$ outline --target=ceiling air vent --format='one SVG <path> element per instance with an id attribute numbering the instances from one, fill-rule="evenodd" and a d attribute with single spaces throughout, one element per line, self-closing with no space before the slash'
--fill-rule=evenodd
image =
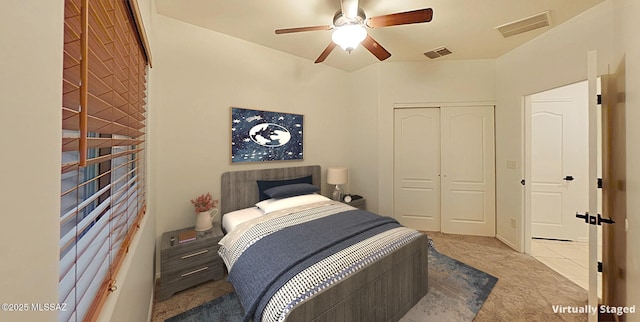
<path id="1" fill-rule="evenodd" d="M 424 53 L 424 55 L 432 59 L 433 59 L 453 53 L 450 50 L 445 47 L 441 47 Z"/>
<path id="2" fill-rule="evenodd" d="M 545 27 L 550 25 L 550 11 L 546 11 L 539 14 L 502 25 L 495 28 L 506 38 L 512 36 L 523 33 L 540 28 Z"/>

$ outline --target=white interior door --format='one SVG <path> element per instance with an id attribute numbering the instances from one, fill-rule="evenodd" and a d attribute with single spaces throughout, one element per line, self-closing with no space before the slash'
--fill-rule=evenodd
<path id="1" fill-rule="evenodd" d="M 587 82 L 581 82 L 530 96 L 531 98 L 531 224 L 531 237 L 587 241 L 587 226 L 576 219 L 575 213 L 588 208 L 588 186 L 589 182 L 588 169 L 588 103 L 587 99 L 588 89 Z"/>
<path id="2" fill-rule="evenodd" d="M 441 174 L 442 196 L 441 200 L 442 218 L 442 231 L 448 233 L 489 236 L 495 236 L 495 151 L 494 128 L 494 106 L 468 106 L 466 107 L 442 107 L 441 112 Z"/>
<path id="3" fill-rule="evenodd" d="M 415 229 L 427 231 L 440 231 L 440 108 L 409 108 L 407 109 L 395 109 L 394 114 L 394 216 L 401 224 Z"/>

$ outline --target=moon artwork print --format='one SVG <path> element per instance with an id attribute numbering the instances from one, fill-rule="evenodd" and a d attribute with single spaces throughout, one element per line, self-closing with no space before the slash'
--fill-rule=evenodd
<path id="1" fill-rule="evenodd" d="M 272 161 L 303 160 L 303 115 L 247 109 L 231 107 L 231 163 Z"/>

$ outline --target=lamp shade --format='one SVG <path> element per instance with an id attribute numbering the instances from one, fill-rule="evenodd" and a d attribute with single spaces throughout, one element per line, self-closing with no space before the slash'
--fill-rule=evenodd
<path id="1" fill-rule="evenodd" d="M 327 171 L 327 183 L 337 185 L 346 184 L 348 180 L 348 172 L 347 168 L 343 167 L 330 167 Z"/>

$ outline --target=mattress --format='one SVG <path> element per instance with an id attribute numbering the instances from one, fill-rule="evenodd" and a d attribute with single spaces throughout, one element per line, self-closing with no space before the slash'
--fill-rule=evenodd
<path id="1" fill-rule="evenodd" d="M 264 321 L 282 321 L 295 306 L 313 297 L 314 295 L 420 237 L 421 233 L 400 225 L 392 218 L 384 217 L 327 199 L 314 198 L 311 203 L 287 202 L 292 207 L 273 210 L 237 225 L 221 240 L 219 253 L 229 271 L 229 280 L 233 285 L 245 311 L 245 320 Z"/>

